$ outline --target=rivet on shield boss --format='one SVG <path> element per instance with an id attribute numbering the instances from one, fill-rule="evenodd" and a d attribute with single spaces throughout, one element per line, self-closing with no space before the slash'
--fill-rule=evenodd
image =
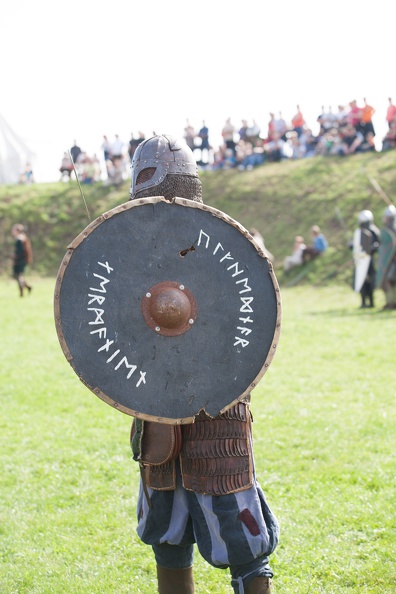
<path id="1" fill-rule="evenodd" d="M 95 395 L 124 413 L 147 420 L 171 424 L 191 423 L 202 409 L 213 418 L 248 396 L 264 374 L 275 353 L 280 331 L 281 308 L 279 288 L 271 264 L 246 230 L 237 222 L 220 211 L 191 200 L 176 198 L 170 202 L 159 196 L 130 201 L 103 214 L 78 235 L 70 245 L 60 267 L 55 288 L 55 320 L 59 340 L 65 356 L 80 379 Z"/>

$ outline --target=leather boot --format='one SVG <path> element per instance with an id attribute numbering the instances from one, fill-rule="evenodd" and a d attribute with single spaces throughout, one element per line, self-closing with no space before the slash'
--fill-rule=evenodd
<path id="1" fill-rule="evenodd" d="M 271 594 L 272 590 L 271 589 L 271 582 L 272 584 L 271 578 L 267 577 L 255 577 L 248 585 L 244 587 L 245 594 Z"/>
<path id="2" fill-rule="evenodd" d="M 193 567 L 182 569 L 174 569 L 157 566 L 158 590 L 159 594 L 194 594 Z"/>

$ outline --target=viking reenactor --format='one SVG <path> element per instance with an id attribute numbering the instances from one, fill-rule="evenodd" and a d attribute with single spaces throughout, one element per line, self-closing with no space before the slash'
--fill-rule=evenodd
<path id="1" fill-rule="evenodd" d="M 11 233 L 15 241 L 13 259 L 13 277 L 17 280 L 20 297 L 24 297 L 24 288 L 30 293 L 32 289 L 31 285 L 29 285 L 24 275 L 24 272 L 27 265 L 33 263 L 33 254 L 30 240 L 22 224 L 15 224 L 12 228 Z"/>
<path id="2" fill-rule="evenodd" d="M 374 255 L 377 251 L 379 247 L 379 239 L 380 233 L 379 229 L 375 226 L 372 212 L 368 210 L 363 210 L 358 215 L 358 219 L 359 227 L 355 230 L 353 240 L 354 274 L 354 290 L 361 294 L 361 308 L 374 307 L 375 271 Z"/>
<path id="3" fill-rule="evenodd" d="M 132 162 L 131 200 L 94 220 L 70 245 L 59 272 L 55 294 L 55 317 L 59 340 L 66 357 L 84 384 L 110 405 L 134 417 L 131 433 L 132 457 L 139 463 L 141 478 L 137 512 L 139 537 L 153 549 L 157 565 L 159 594 L 190 594 L 194 593 L 193 568 L 194 543 L 208 563 L 219 569 L 229 568 L 235 594 L 270 594 L 272 573 L 268 558 L 278 544 L 279 526 L 256 479 L 252 447 L 252 417 L 249 409 L 250 393 L 272 361 L 280 332 L 280 294 L 271 263 L 246 229 L 225 214 L 202 203 L 202 187 L 193 153 L 186 145 L 166 135 L 157 135 L 139 144 Z"/>
<path id="4" fill-rule="evenodd" d="M 380 245 L 378 257 L 377 286 L 383 290 L 385 295 L 385 304 L 383 309 L 396 309 L 396 209 L 394 205 L 389 205 L 385 210 L 383 216 L 383 224 L 380 235 Z"/>

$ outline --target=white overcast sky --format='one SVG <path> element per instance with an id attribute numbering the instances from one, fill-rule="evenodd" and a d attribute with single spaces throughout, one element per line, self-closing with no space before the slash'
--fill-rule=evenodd
<path id="1" fill-rule="evenodd" d="M 251 0 L 244 2 L 229 0 L 110 0 L 69 0 L 63 3 L 52 0 L 8 0 L 2 5 L 0 24 L 1 83 L 0 112 L 14 130 L 36 153 L 35 173 L 39 182 L 58 178 L 61 157 L 75 139 L 84 151 L 99 153 L 103 134 L 112 138 L 117 132 L 126 143 L 132 132 L 182 134 L 187 118 L 197 129 L 205 119 L 214 145 L 218 143 L 223 122 L 229 115 L 238 128 L 242 119 L 255 119 L 266 131 L 270 111 L 282 113 L 286 120 L 292 117 L 298 103 L 312 129 L 323 104 L 334 108 L 355 98 L 361 104 L 364 96 L 377 112 L 374 119 L 378 135 L 383 137 L 388 96 L 396 99 L 395 54 L 395 31 L 396 3 L 392 0 L 369 2 L 350 0 L 324 2 L 320 0 Z"/>

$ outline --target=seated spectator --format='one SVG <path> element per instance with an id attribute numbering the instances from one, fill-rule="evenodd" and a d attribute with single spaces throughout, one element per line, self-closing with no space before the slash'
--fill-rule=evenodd
<path id="1" fill-rule="evenodd" d="M 395 149 L 396 147 L 396 120 L 392 122 L 391 121 L 389 129 L 383 138 L 382 143 L 382 151 L 386 151 L 388 150 Z"/>
<path id="2" fill-rule="evenodd" d="M 264 150 L 262 141 L 256 141 L 255 146 L 252 145 L 252 143 L 248 142 L 242 144 L 240 141 L 237 146 L 237 154 L 239 162 L 238 169 L 243 170 L 245 169 L 250 170 L 254 167 L 263 163 L 265 159 Z M 242 149 L 241 154 L 238 150 L 240 144 Z"/>
<path id="3" fill-rule="evenodd" d="M 290 157 L 293 159 L 299 159 L 305 157 L 306 148 L 304 144 L 300 143 L 300 139 L 297 132 L 294 130 L 287 133 L 287 143 L 289 147 L 290 151 Z"/>
<path id="4" fill-rule="evenodd" d="M 303 236 L 297 235 L 295 238 L 293 248 L 292 255 L 285 257 L 284 262 L 284 269 L 286 272 L 294 267 L 299 266 L 303 264 L 303 254 L 306 247 Z"/>
<path id="5" fill-rule="evenodd" d="M 259 125 L 257 123 L 253 118 L 252 125 L 248 126 L 245 132 L 246 140 L 248 141 L 254 146 L 259 139 L 261 130 Z"/>
<path id="6" fill-rule="evenodd" d="M 337 128 L 331 128 L 322 135 L 319 139 L 317 145 L 317 153 L 324 156 L 332 155 L 336 155 L 340 154 L 341 146 L 341 138 L 339 132 Z"/>
<path id="7" fill-rule="evenodd" d="M 307 128 L 306 131 L 305 129 L 299 138 L 300 147 L 301 145 L 304 149 L 304 157 L 309 157 L 314 156 L 317 152 L 318 137 L 314 136 L 311 129 Z"/>
<path id="8" fill-rule="evenodd" d="M 374 152 L 376 151 L 375 142 L 375 137 L 373 132 L 367 132 L 364 140 L 359 149 L 360 152 Z"/>
<path id="9" fill-rule="evenodd" d="M 265 254 L 269 260 L 269 261 L 273 263 L 274 261 L 274 257 L 272 253 L 265 247 L 264 239 L 263 237 L 257 229 L 251 227 L 250 232 L 250 233 L 253 238 L 256 242 L 260 248 Z"/>
<path id="10" fill-rule="evenodd" d="M 25 184 L 27 185 L 34 182 L 35 181 L 31 164 L 28 162 L 27 164 L 26 162 L 25 170 L 21 173 L 20 178 L 20 182 L 21 184 Z"/>
<path id="11" fill-rule="evenodd" d="M 339 150 L 339 155 L 348 155 L 353 154 L 359 151 L 359 147 L 364 142 L 364 138 L 361 132 L 358 132 L 354 126 L 349 124 L 343 128 L 341 132 L 342 138 L 341 146 Z"/>
<path id="12" fill-rule="evenodd" d="M 269 142 L 265 144 L 264 149 L 266 153 L 266 157 L 269 162 L 278 162 L 282 160 L 285 156 L 285 141 L 281 137 L 280 132 L 272 131 L 272 138 Z"/>
<path id="13" fill-rule="evenodd" d="M 311 227 L 311 235 L 313 240 L 312 245 L 306 247 L 303 251 L 303 261 L 304 263 L 315 258 L 317 256 L 323 253 L 328 247 L 328 243 L 325 237 L 321 232 L 319 226 L 315 225 Z"/>

